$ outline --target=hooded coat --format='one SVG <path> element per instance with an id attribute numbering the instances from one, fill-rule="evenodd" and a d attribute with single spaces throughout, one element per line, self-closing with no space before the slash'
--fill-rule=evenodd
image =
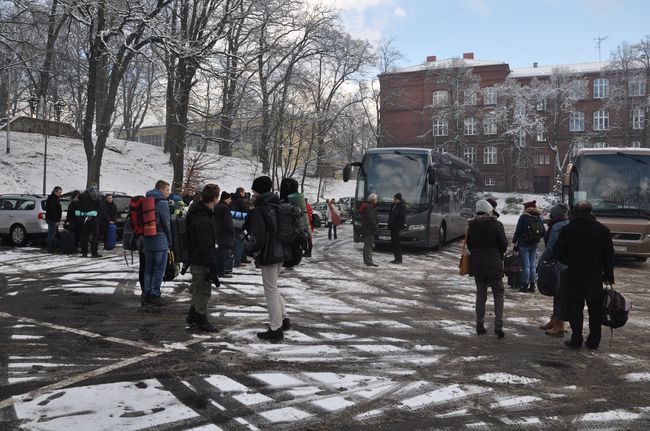
<path id="1" fill-rule="evenodd" d="M 190 261 L 190 265 L 202 266 L 210 268 L 210 273 L 214 275 L 217 273 L 216 266 L 216 259 L 215 246 L 216 236 L 214 222 L 215 215 L 212 210 L 203 201 L 199 201 L 189 207 L 187 218 L 187 226 L 189 245 Z"/>
<path id="2" fill-rule="evenodd" d="M 146 197 L 154 197 L 156 201 L 155 208 L 157 232 L 157 236 L 144 236 L 144 249 L 149 252 L 156 251 L 163 251 L 171 248 L 171 242 L 172 238 L 171 233 L 171 220 L 169 206 L 164 197 L 163 192 L 157 189 L 153 189 L 146 192 Z"/>
<path id="3" fill-rule="evenodd" d="M 469 266 L 469 275 L 474 277 L 495 278 L 499 279 L 503 277 L 503 256 L 507 249 L 508 243 L 503 224 L 493 215 L 481 214 L 470 219 L 469 224 L 467 238 L 467 247 L 470 251 Z"/>

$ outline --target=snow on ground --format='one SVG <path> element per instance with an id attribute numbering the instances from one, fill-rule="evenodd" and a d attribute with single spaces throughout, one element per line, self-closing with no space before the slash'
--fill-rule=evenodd
<path id="1" fill-rule="evenodd" d="M 158 178 L 171 182 L 173 175 L 168 155 L 164 154 L 161 147 L 140 143 L 109 138 L 103 156 L 100 186 L 101 190 L 118 191 L 133 195 L 142 193 L 152 188 Z M 44 135 L 13 132 L 11 136 L 11 154 L 5 155 L 6 133 L 0 134 L 0 147 L 4 150 L 0 162 L 0 193 L 38 193 L 42 192 Z M 48 140 L 47 179 L 47 188 L 48 194 L 55 185 L 63 187 L 65 192 L 85 187 L 87 171 L 86 158 L 82 141 L 78 140 L 51 136 Z M 205 172 L 207 179 L 217 183 L 221 189 L 230 192 L 241 186 L 249 191 L 254 178 L 262 174 L 260 163 L 232 157 L 216 156 L 216 160 Z M 355 181 L 345 183 L 339 180 L 327 179 L 323 196 L 338 198 L 354 195 Z M 307 178 L 305 188 L 307 197 L 315 201 L 318 188 L 318 179 Z"/>

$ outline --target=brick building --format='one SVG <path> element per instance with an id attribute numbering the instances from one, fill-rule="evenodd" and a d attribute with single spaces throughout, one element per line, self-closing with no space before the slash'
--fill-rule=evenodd
<path id="1" fill-rule="evenodd" d="M 382 127 L 380 145 L 384 147 L 396 146 L 430 148 L 455 154 L 473 163 L 481 173 L 484 190 L 546 193 L 552 190 L 557 173 L 556 154 L 549 143 L 556 144 L 561 166 L 568 151 L 587 146 L 642 146 L 642 128 L 648 128 L 644 110 L 630 112 L 632 126 L 627 132 L 620 126 L 621 120 L 607 103 L 609 92 L 609 79 L 606 73 L 607 62 L 574 64 L 520 68 L 512 68 L 505 62 L 476 60 L 473 53 L 464 53 L 462 59 L 437 60 L 435 56 L 427 57 L 426 63 L 379 76 L 381 91 L 381 121 Z M 559 68 L 568 75 L 579 78 L 580 87 L 570 112 L 564 112 L 566 118 L 552 129 L 552 140 L 548 140 L 546 126 L 540 127 L 537 131 L 523 130 L 514 138 L 511 125 L 507 127 L 495 118 L 517 114 L 517 103 L 501 99 L 500 90 L 506 81 L 515 82 L 523 86 L 547 81 Z M 525 109 L 533 112 L 537 122 L 543 124 L 550 115 L 546 100 L 540 100 Z M 646 94 L 646 86 L 643 80 L 633 93 L 630 82 L 630 94 L 641 97 Z M 518 142 L 516 156 L 513 147 L 514 140 Z"/>

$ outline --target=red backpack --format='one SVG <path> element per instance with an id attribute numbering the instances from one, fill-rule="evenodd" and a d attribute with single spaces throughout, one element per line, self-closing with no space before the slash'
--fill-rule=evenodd
<path id="1" fill-rule="evenodd" d="M 144 196 L 139 195 L 132 197 L 129 203 L 129 218 L 133 234 L 139 236 L 144 234 L 143 204 L 145 200 Z"/>

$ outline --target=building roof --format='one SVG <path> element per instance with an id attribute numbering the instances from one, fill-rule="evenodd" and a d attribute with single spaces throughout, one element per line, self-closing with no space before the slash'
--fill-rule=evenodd
<path id="1" fill-rule="evenodd" d="M 458 64 L 458 62 L 462 62 L 465 66 L 470 67 L 490 66 L 497 65 L 506 65 L 506 63 L 502 61 L 497 61 L 481 60 L 457 58 L 452 58 L 441 60 L 428 62 L 413 66 L 398 69 L 392 72 L 386 73 L 386 75 L 403 73 L 414 72 L 437 68 L 451 67 Z"/>
<path id="2" fill-rule="evenodd" d="M 567 70 L 572 73 L 577 73 L 581 74 L 588 73 L 598 73 L 604 70 L 608 66 L 609 62 L 592 62 L 588 63 L 562 64 L 555 65 L 532 67 L 516 68 L 512 68 L 509 77 L 514 78 L 519 78 L 543 76 L 550 76 L 554 69 L 562 69 Z"/>

